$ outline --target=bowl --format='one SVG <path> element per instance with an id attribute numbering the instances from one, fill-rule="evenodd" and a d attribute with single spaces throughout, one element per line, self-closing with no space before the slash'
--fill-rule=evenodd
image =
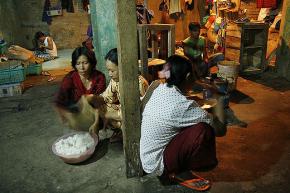
<path id="1" fill-rule="evenodd" d="M 72 132 L 64 135 L 55 140 L 55 141 L 52 145 L 52 152 L 57 156 L 62 159 L 65 163 L 74 164 L 82 162 L 86 160 L 91 157 L 95 150 L 95 148 L 97 145 L 99 141 L 98 136 L 94 134 L 90 134 L 94 141 L 93 145 L 90 147 L 84 152 L 79 154 L 69 155 L 62 154 L 56 151 L 56 143 L 63 139 L 65 139 L 74 135 L 79 134 L 86 134 L 89 132 L 77 131 L 76 132 Z"/>

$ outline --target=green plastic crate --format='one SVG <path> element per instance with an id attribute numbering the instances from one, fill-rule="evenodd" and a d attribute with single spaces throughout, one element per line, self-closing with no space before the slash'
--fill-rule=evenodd
<path id="1" fill-rule="evenodd" d="M 5 42 L 1 44 L 0 45 L 0 54 L 5 54 L 7 51 L 7 43 Z"/>
<path id="2" fill-rule="evenodd" d="M 40 75 L 42 72 L 42 64 L 29 64 L 26 68 L 26 75 Z"/>
<path id="3" fill-rule="evenodd" d="M 26 76 L 25 77 L 25 72 L 24 67 L 20 66 L 15 66 L 8 68 L 4 69 L 0 69 L 0 85 L 6 84 L 17 83 L 24 81 Z"/>

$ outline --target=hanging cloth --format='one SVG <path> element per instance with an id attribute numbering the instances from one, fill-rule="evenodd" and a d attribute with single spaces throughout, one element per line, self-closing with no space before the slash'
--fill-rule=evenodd
<path id="1" fill-rule="evenodd" d="M 154 16 L 154 14 L 152 10 L 148 10 L 144 5 L 145 4 L 136 4 L 136 8 L 137 20 L 138 24 L 150 24 L 151 21 Z"/>
<path id="2" fill-rule="evenodd" d="M 88 5 L 90 4 L 89 0 L 82 0 L 83 7 L 83 11 L 84 10 L 88 12 Z"/>
<path id="3" fill-rule="evenodd" d="M 170 14 L 179 13 L 183 12 L 182 11 L 180 3 L 180 0 L 170 0 L 169 13 Z"/>
<path id="4" fill-rule="evenodd" d="M 62 8 L 67 10 L 67 12 L 75 13 L 74 12 L 73 0 L 61 0 L 61 2 Z"/>
<path id="5" fill-rule="evenodd" d="M 277 1 L 275 0 L 257 0 L 257 8 L 276 8 L 277 6 Z"/>
<path id="6" fill-rule="evenodd" d="M 50 25 L 52 21 L 51 15 L 50 17 L 47 13 L 47 11 L 49 11 L 51 5 L 50 0 L 45 0 L 43 11 L 42 20 L 44 22 L 48 22 L 46 23 Z"/>
<path id="7" fill-rule="evenodd" d="M 167 1 L 163 0 L 160 4 L 159 7 L 159 11 L 168 11 L 169 7 L 168 9 Z"/>
<path id="8" fill-rule="evenodd" d="M 194 0 L 185 0 L 185 3 L 187 10 L 193 10 L 194 8 Z"/>

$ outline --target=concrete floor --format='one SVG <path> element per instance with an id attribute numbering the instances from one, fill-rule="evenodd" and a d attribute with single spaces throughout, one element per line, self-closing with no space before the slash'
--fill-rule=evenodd
<path id="1" fill-rule="evenodd" d="M 149 175 L 139 178 L 133 178 L 127 179 L 125 175 L 125 166 L 122 145 L 117 143 L 113 144 L 104 141 L 99 144 L 93 156 L 84 163 L 77 165 L 64 164 L 60 159 L 54 156 L 51 150 L 52 143 L 60 136 L 69 131 L 60 122 L 52 106 L 52 99 L 64 74 L 71 70 L 67 65 L 55 70 L 50 70 L 51 74 L 57 78 L 53 82 L 47 82 L 48 76 L 30 76 L 25 82 L 26 90 L 22 96 L 4 98 L 0 98 L 0 165 L 0 193 L 118 193 L 161 193 L 174 192 L 178 193 L 195 192 L 177 185 L 162 186 L 156 177 Z M 217 138 L 217 153 L 219 164 L 213 171 L 198 173 L 214 182 L 212 188 L 206 192 L 215 193 L 285 193 L 290 192 L 290 126 L 290 82 L 276 77 L 274 72 L 268 72 L 261 76 L 254 76 L 250 78 L 239 78 L 237 90 L 232 93 L 230 106 L 237 118 L 249 124 L 246 128 L 235 125 L 228 128 L 227 136 Z"/>

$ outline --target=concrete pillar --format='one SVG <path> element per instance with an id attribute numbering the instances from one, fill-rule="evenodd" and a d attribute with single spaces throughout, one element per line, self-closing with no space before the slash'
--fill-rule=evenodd
<path id="1" fill-rule="evenodd" d="M 282 18 L 280 28 L 280 35 L 279 33 L 280 39 L 279 46 L 280 46 L 277 52 L 277 63 L 276 61 L 277 68 L 279 75 L 289 80 L 290 80 L 290 0 L 284 0 L 283 5 L 282 14 Z"/>
<path id="2" fill-rule="evenodd" d="M 90 0 L 91 21 L 93 29 L 93 43 L 97 60 L 98 60 L 97 69 L 103 72 L 106 76 L 107 81 L 108 83 L 109 79 L 108 73 L 105 66 L 105 60 L 104 58 L 107 52 L 111 49 L 117 47 L 116 34 L 116 7 L 116 0 Z"/>

